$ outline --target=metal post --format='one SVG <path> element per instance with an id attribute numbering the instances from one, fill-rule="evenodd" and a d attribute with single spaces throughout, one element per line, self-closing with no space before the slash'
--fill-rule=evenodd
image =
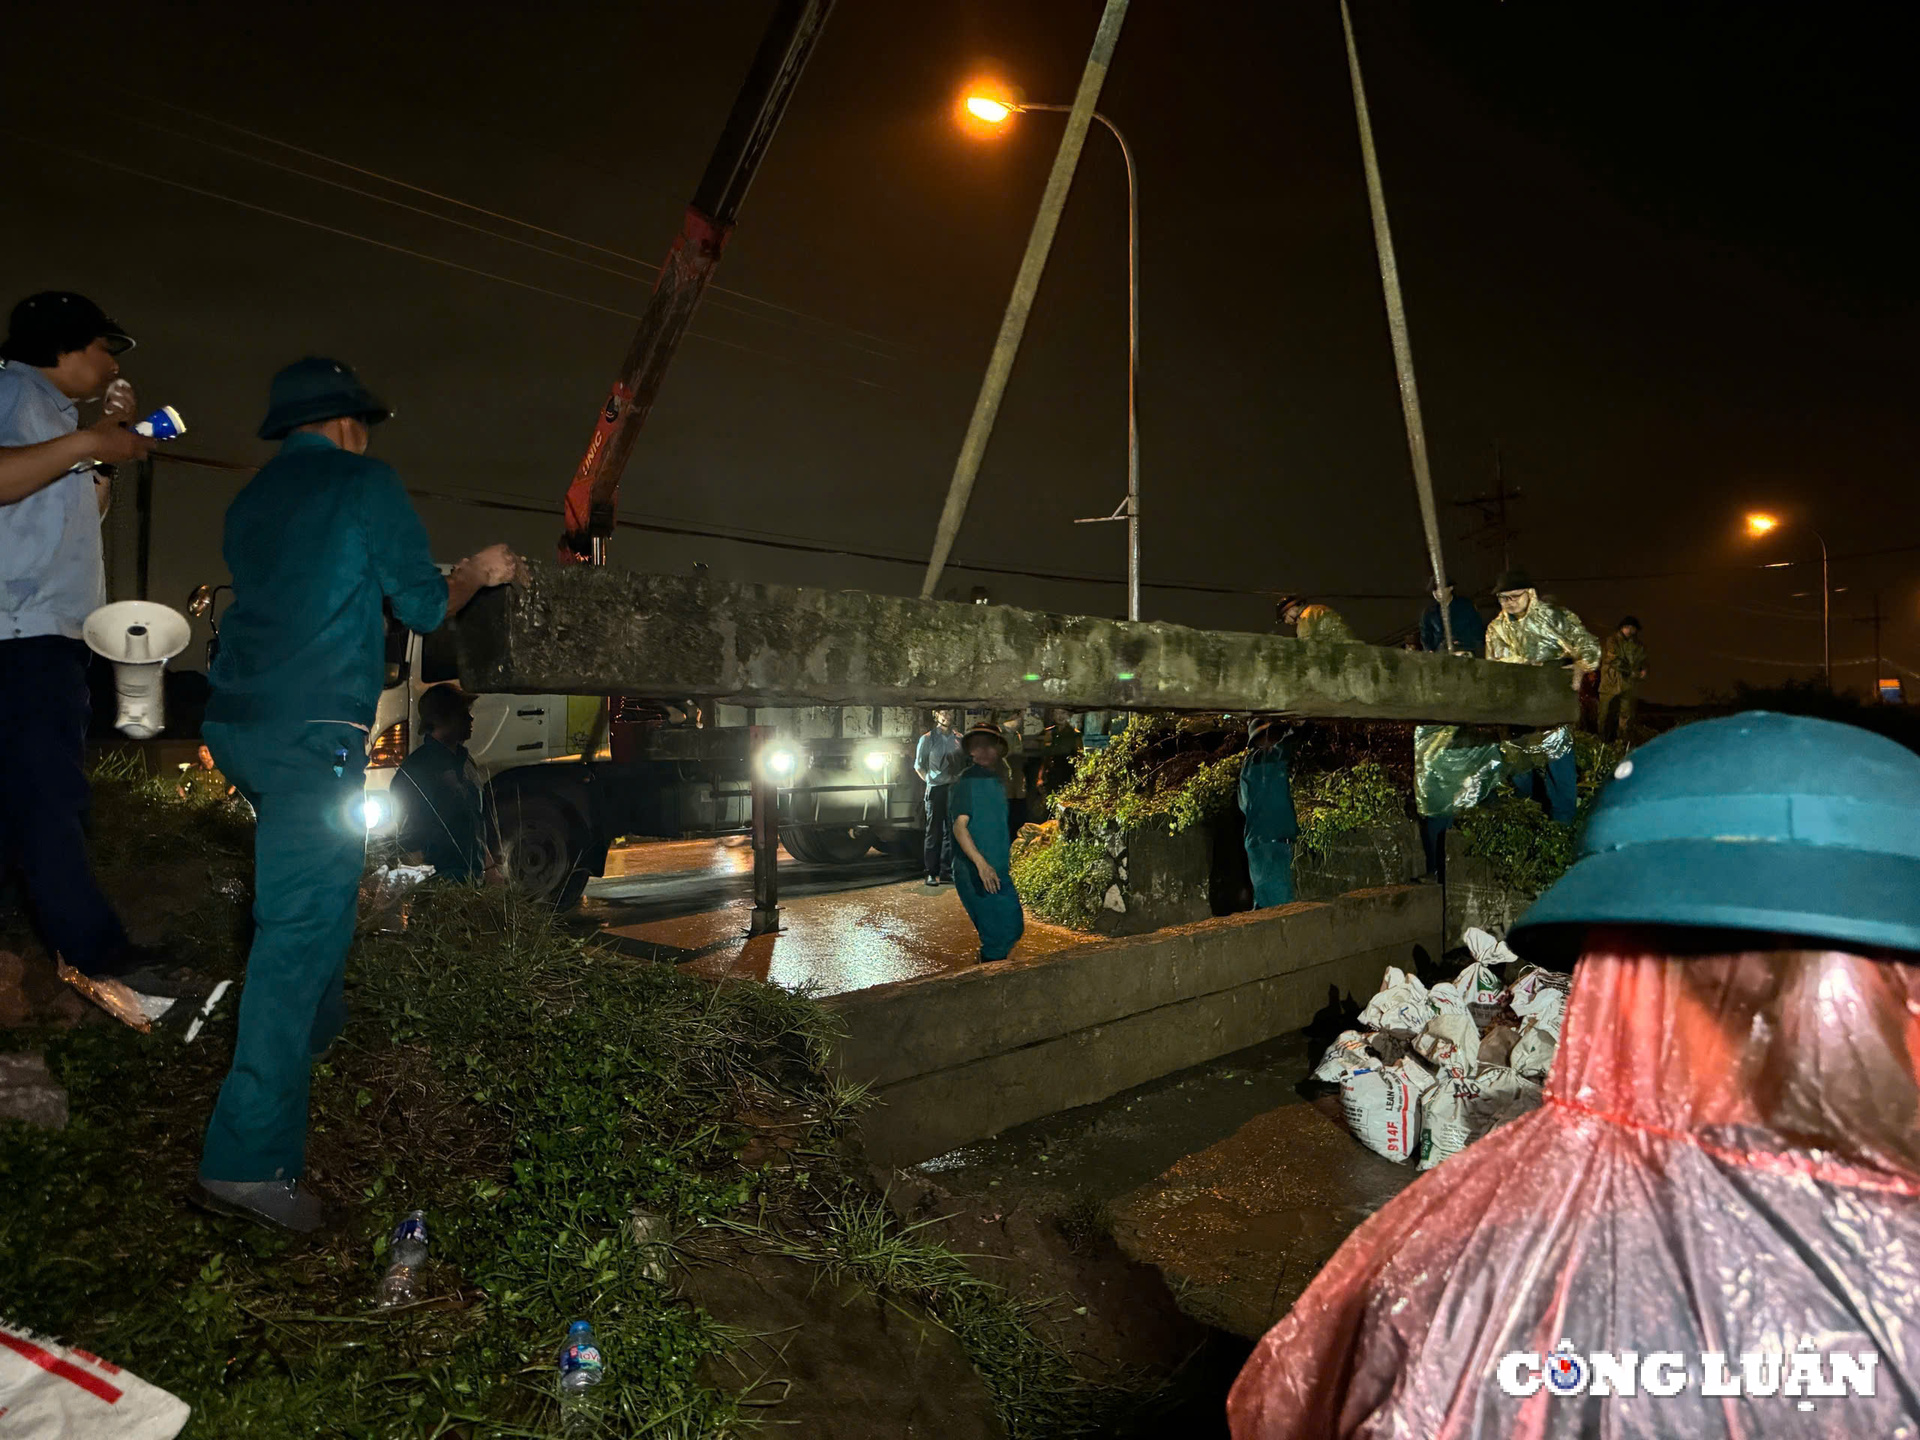
<path id="1" fill-rule="evenodd" d="M 1075 523 L 1099 523 L 1124 517 L 1128 526 L 1128 620 L 1141 620 L 1140 589 L 1139 496 L 1139 454 L 1137 412 L 1139 360 L 1139 260 L 1137 172 L 1133 154 L 1127 140 L 1109 118 L 1095 110 L 1093 118 L 1104 126 L 1120 146 L 1126 171 L 1128 187 L 1128 489 L 1123 506 L 1113 514 Z M 1069 112 L 1072 107 L 1046 104 L 1023 104 L 1013 108 L 1023 111 Z"/>
<path id="2" fill-rule="evenodd" d="M 135 503 L 137 524 L 136 557 L 136 597 L 146 601 L 149 596 L 154 464 L 150 456 L 137 462 Z"/>
<path id="3" fill-rule="evenodd" d="M 954 471 L 921 590 L 921 599 L 932 598 L 965 516 L 967 505 L 997 416 L 1093 114 L 1130 0 L 1106 0 L 1105 7 L 1039 208 Z"/>
<path id="4" fill-rule="evenodd" d="M 1355 38 L 1346 0 L 1341 0 L 1341 14 L 1349 61 L 1350 78 L 1363 157 L 1378 258 L 1418 498 L 1438 595 L 1446 650 L 1454 649 L 1449 609 L 1451 593 L 1446 576 L 1407 323 Z"/>
<path id="5" fill-rule="evenodd" d="M 1831 648 L 1831 592 L 1828 548 L 1823 536 L 1816 531 L 1816 538 L 1819 542 L 1822 556 L 1823 665 L 1826 688 L 1831 692 L 1833 687 Z"/>
<path id="6" fill-rule="evenodd" d="M 779 844 L 777 783 L 762 762 L 764 748 L 773 741 L 776 733 L 772 726 L 750 726 L 749 763 L 751 770 L 751 798 L 754 902 L 748 933 L 750 937 L 780 931 L 777 869 Z"/>

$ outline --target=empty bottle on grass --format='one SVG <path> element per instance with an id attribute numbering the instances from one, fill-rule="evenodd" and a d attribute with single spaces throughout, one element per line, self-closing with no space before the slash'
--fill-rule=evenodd
<path id="1" fill-rule="evenodd" d="M 391 1308 L 415 1302 L 420 1298 L 420 1269 L 428 1255 L 428 1233 L 423 1211 L 416 1210 L 405 1216 L 394 1229 L 389 1240 L 389 1265 L 378 1289 L 376 1303 L 381 1308 Z"/>
<path id="2" fill-rule="evenodd" d="M 570 1324 L 567 1339 L 559 1358 L 560 1382 L 563 1390 L 578 1392 L 598 1383 L 603 1377 L 603 1363 L 591 1324 L 586 1321 L 575 1321 Z"/>

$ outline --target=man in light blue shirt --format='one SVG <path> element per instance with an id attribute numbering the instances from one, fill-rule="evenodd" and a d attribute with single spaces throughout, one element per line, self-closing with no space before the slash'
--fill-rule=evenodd
<path id="1" fill-rule="evenodd" d="M 149 953 L 133 946 L 92 874 L 83 829 L 90 793 L 84 770 L 84 742 L 90 714 L 87 648 L 79 637 L 87 615 L 104 601 L 100 526 L 108 485 L 94 466 L 136 460 L 153 444 L 123 427 L 136 412 L 131 390 L 122 387 L 96 424 L 80 428 L 76 402 L 100 397 L 119 373 L 118 357 L 134 342 L 85 296 L 50 291 L 29 297 L 14 308 L 0 354 L 0 732 L 0 864 L 20 874 L 45 945 L 83 975 L 117 978 L 148 994 L 186 993 Z"/>
<path id="2" fill-rule="evenodd" d="M 947 708 L 934 711 L 934 727 L 918 739 L 913 767 L 925 786 L 925 827 L 923 857 L 928 887 L 953 880 L 953 841 L 948 811 L 951 786 L 968 764 L 953 724 L 953 712 Z"/>

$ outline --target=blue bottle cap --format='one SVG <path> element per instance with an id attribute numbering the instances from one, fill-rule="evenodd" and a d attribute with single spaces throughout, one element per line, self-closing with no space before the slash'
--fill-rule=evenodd
<path id="1" fill-rule="evenodd" d="M 583 1320 L 577 1320 L 570 1323 L 569 1330 L 570 1335 L 591 1329 L 591 1323 Z"/>

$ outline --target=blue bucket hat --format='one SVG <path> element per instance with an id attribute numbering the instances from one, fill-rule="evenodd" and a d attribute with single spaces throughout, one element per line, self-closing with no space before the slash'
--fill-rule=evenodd
<path id="1" fill-rule="evenodd" d="M 262 440 L 281 440 L 299 426 L 340 418 L 356 418 L 371 426 L 390 418 L 392 412 L 366 388 L 348 365 L 335 359 L 309 356 L 282 369 L 272 379 L 268 412 L 257 433 Z"/>
<path id="2" fill-rule="evenodd" d="M 1755 711 L 1687 726 L 1661 737 L 1620 762 L 1590 817 L 1575 865 L 1520 918 L 1514 933 L 1553 925 L 1652 924 L 1776 932 L 1832 942 L 1920 951 L 1920 755 L 1858 727 L 1824 720 Z"/>

